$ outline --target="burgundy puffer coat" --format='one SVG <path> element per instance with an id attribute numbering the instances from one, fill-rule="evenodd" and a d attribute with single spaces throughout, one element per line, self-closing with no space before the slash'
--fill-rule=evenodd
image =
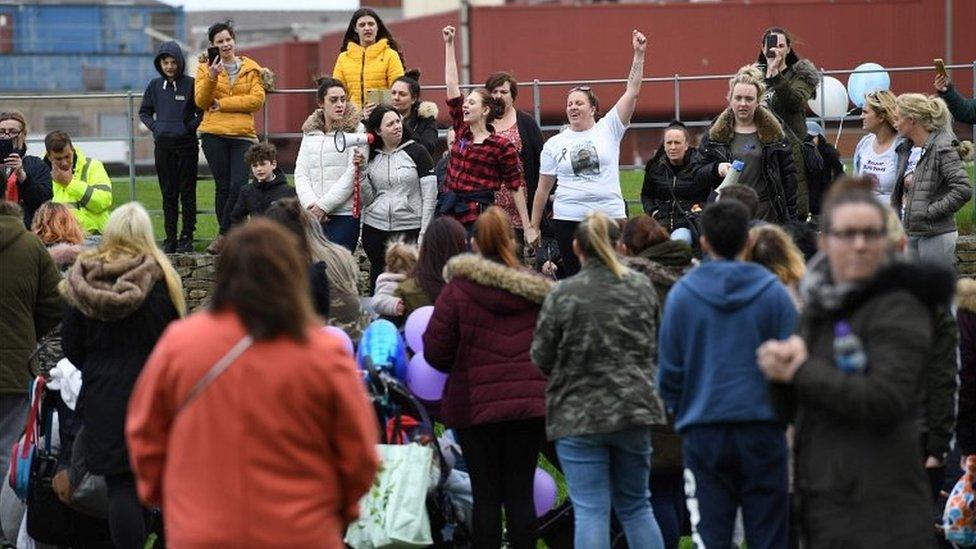
<path id="1" fill-rule="evenodd" d="M 465 254 L 451 259 L 445 267 L 445 278 L 449 281 L 436 301 L 434 312 L 423 338 L 425 358 L 432 367 L 449 374 L 441 407 L 441 416 L 447 426 L 457 428 L 507 421 L 544 417 L 546 379 L 532 362 L 529 353 L 541 304 L 552 287 L 552 282 L 529 271 L 517 270 L 476 255 Z"/>

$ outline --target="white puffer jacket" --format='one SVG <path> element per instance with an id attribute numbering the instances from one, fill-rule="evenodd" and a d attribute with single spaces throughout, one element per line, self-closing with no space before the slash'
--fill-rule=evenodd
<path id="1" fill-rule="evenodd" d="M 296 163 L 295 180 L 296 191 L 303 208 L 316 204 L 329 215 L 353 215 L 353 193 L 355 185 L 355 167 L 353 161 L 355 148 L 349 147 L 341 154 L 335 147 L 335 131 L 324 132 L 325 125 L 322 110 L 317 108 L 302 126 L 303 135 Z M 340 127 L 343 132 L 365 133 L 358 109 L 350 103 Z M 358 148 L 367 157 L 368 151 L 364 148 Z"/>

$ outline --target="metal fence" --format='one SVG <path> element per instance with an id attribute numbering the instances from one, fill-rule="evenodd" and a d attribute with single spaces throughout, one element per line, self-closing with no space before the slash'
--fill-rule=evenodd
<path id="1" fill-rule="evenodd" d="M 136 142 L 153 140 L 151 135 L 138 135 L 137 128 L 140 122 L 137 116 L 136 100 L 141 99 L 141 93 L 129 91 L 116 93 L 76 94 L 0 95 L 0 105 L 29 100 L 58 101 L 93 100 L 125 100 L 128 120 L 126 134 L 122 136 L 85 137 L 80 140 L 87 142 L 118 142 L 124 139 L 127 144 L 127 157 L 130 200 L 137 200 L 136 169 Z M 604 79 L 598 80 L 548 81 L 534 80 L 518 84 L 521 89 L 532 89 L 532 113 L 544 132 L 554 132 L 561 129 L 563 125 L 541 125 L 542 89 L 549 87 L 565 87 L 583 84 L 592 86 L 625 84 L 627 79 Z M 725 82 L 733 74 L 693 75 L 675 75 L 643 78 L 643 84 L 672 84 L 674 105 L 673 119 L 682 119 L 682 87 L 697 82 Z M 272 113 L 267 100 L 260 114 L 264 123 L 263 139 L 298 139 L 302 137 L 302 133 L 271 133 L 267 131 Z M 971 73 L 965 76 L 972 79 L 974 91 L 976 88 L 976 59 L 970 64 L 947 65 L 946 69 L 956 76 L 957 81 L 966 72 Z M 935 75 L 932 66 L 889 67 L 881 71 L 864 71 L 860 72 L 917 73 L 922 72 Z M 668 126 L 669 120 L 657 122 L 633 122 L 629 127 L 634 130 L 660 130 Z M 830 122 L 840 125 L 859 119 L 849 114 L 844 117 L 818 117 L 825 130 Z M 314 94 L 315 88 L 275 90 L 271 95 Z M 825 76 L 846 75 L 853 73 L 853 69 L 826 70 L 820 69 L 821 79 Z M 711 123 L 710 119 L 684 120 L 689 127 L 706 127 Z M 445 90 L 445 85 L 422 87 L 427 91 Z M 622 165 L 620 169 L 638 169 L 641 165 Z M 33 137 L 27 140 L 32 143 L 43 142 L 42 138 Z M 461 88 L 475 88 L 478 84 L 466 84 Z M 825 97 L 821 96 L 821 102 L 825 106 Z M 972 135 L 976 138 L 976 124 Z"/>

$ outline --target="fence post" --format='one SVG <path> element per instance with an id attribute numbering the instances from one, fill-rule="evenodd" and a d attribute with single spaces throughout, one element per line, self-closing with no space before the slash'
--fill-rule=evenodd
<path id="1" fill-rule="evenodd" d="M 263 114 L 263 128 L 264 132 L 263 142 L 267 143 L 269 140 L 269 110 L 268 103 L 269 105 L 270 94 L 267 94 L 266 98 L 262 108 Z"/>
<path id="2" fill-rule="evenodd" d="M 680 120 L 681 117 L 680 112 L 680 79 L 677 73 L 674 76 L 674 120 Z"/>
<path id="3" fill-rule="evenodd" d="M 533 113 L 536 123 L 541 126 L 541 93 L 539 79 L 533 79 L 533 100 L 534 104 Z M 974 75 L 976 75 L 976 62 L 974 62 Z"/>
<path id="4" fill-rule="evenodd" d="M 822 66 L 820 69 L 820 80 L 819 97 L 821 104 L 820 122 L 824 132 L 824 138 L 827 139 L 827 128 L 825 115 L 826 111 L 825 86 L 826 88 L 825 79 L 825 70 Z M 839 137 L 839 129 L 838 131 L 838 139 Z"/>
<path id="5" fill-rule="evenodd" d="M 127 127 L 129 155 L 129 177 L 130 193 L 129 197 L 130 201 L 136 201 L 137 197 L 135 168 L 135 136 L 134 132 L 135 122 L 135 117 L 133 97 L 133 93 L 130 89 L 127 93 L 128 123 Z"/>

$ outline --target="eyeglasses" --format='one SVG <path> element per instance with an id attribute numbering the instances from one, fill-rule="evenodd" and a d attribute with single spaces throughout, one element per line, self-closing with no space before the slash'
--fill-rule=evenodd
<path id="1" fill-rule="evenodd" d="M 21 134 L 21 130 L 4 129 L 0 129 L 0 136 L 15 137 Z"/>
<path id="2" fill-rule="evenodd" d="M 873 242 L 885 237 L 886 233 L 885 229 L 868 228 L 866 229 L 848 229 L 833 231 L 829 231 L 828 234 L 833 237 L 846 243 L 854 243 L 859 235 L 867 242 Z"/>

